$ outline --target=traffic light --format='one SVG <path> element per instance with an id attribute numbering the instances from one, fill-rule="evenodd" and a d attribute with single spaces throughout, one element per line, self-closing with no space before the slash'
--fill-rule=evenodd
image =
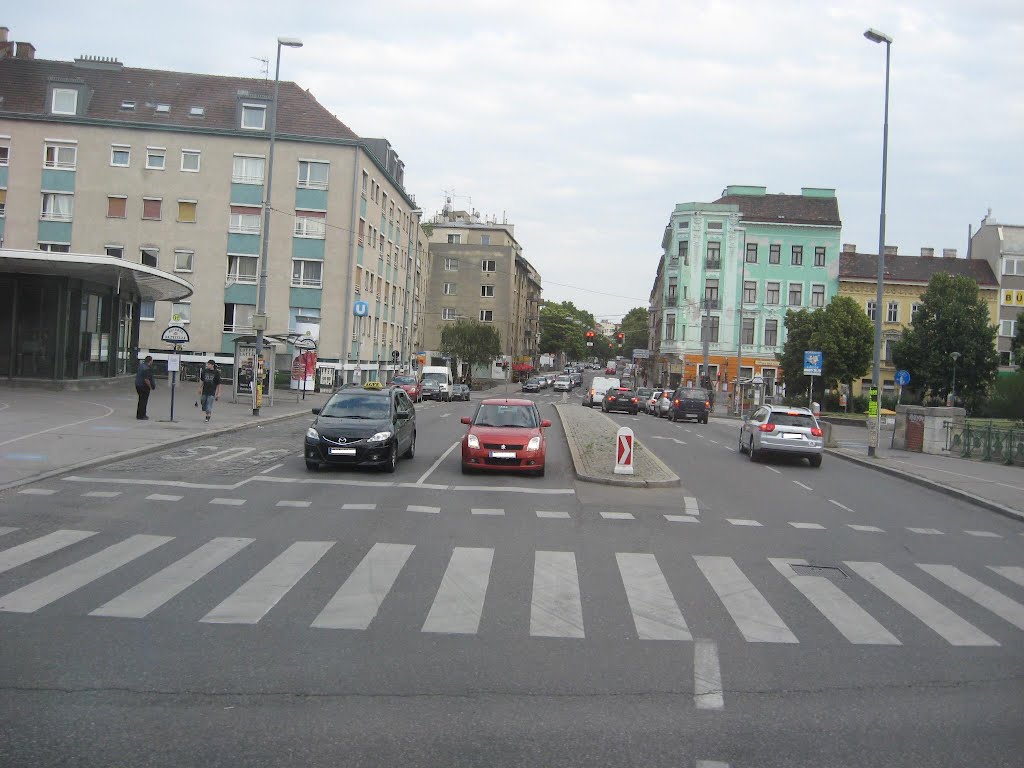
<path id="1" fill-rule="evenodd" d="M 617 338 L 621 343 L 624 339 L 624 333 L 620 331 L 617 335 Z"/>
<path id="2" fill-rule="evenodd" d="M 588 330 L 585 335 L 588 340 L 592 340 L 595 336 L 595 332 L 592 330 Z"/>

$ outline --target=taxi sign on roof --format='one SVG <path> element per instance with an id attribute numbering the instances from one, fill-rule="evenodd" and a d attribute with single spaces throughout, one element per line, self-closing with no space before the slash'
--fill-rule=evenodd
<path id="1" fill-rule="evenodd" d="M 370 381 L 365 383 L 363 388 L 369 390 L 378 390 L 383 389 L 382 383 L 378 381 Z"/>

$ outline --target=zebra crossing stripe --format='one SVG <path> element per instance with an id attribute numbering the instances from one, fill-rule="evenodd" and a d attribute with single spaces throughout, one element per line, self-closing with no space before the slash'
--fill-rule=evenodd
<path id="1" fill-rule="evenodd" d="M 1024 567 L 1012 566 L 988 566 L 989 569 L 1021 586 L 1024 586 Z"/>
<path id="2" fill-rule="evenodd" d="M 850 568 L 893 600 L 954 646 L 996 646 L 1000 644 L 927 594 L 880 563 L 844 561 Z"/>
<path id="3" fill-rule="evenodd" d="M 31 613 L 98 579 L 173 539 L 169 536 L 134 535 L 0 598 L 0 610 L 8 612 Z"/>
<path id="4" fill-rule="evenodd" d="M 693 556 L 696 563 L 718 596 L 744 638 L 750 642 L 795 643 L 799 642 L 779 616 L 731 558 L 719 556 Z"/>
<path id="5" fill-rule="evenodd" d="M 143 618 L 186 589 L 253 541 L 253 539 L 220 537 L 213 539 L 183 558 L 165 568 L 129 590 L 91 612 L 89 615 L 127 618 Z"/>
<path id="6" fill-rule="evenodd" d="M 15 531 L 19 529 L 15 527 L 0 527 L 0 536 L 2 536 Z"/>
<path id="7" fill-rule="evenodd" d="M 534 579 L 531 606 L 530 636 L 542 637 L 585 638 L 583 623 L 581 600 L 575 554 L 571 552 L 551 551 L 536 551 L 535 556 Z"/>
<path id="8" fill-rule="evenodd" d="M 825 577 L 799 574 L 794 571 L 792 565 L 807 565 L 807 560 L 783 558 L 769 558 L 769 562 L 797 589 L 853 644 L 878 645 L 901 645 L 900 641 L 888 631 L 836 585 Z"/>
<path id="9" fill-rule="evenodd" d="M 422 629 L 423 632 L 458 634 L 477 634 L 488 585 L 494 550 L 490 548 L 475 548 L 457 547 L 453 552 L 437 593 Z"/>
<path id="10" fill-rule="evenodd" d="M 290 546 L 201 619 L 205 623 L 230 624 L 256 624 L 324 555 L 333 545 L 334 541 L 299 541 Z"/>
<path id="11" fill-rule="evenodd" d="M 689 516 L 696 516 L 700 514 L 697 499 L 691 495 L 684 498 L 685 514 Z"/>
<path id="12" fill-rule="evenodd" d="M 1024 629 L 1024 606 L 1014 600 L 963 572 L 954 566 L 944 565 L 916 564 L 920 568 L 948 586 L 1020 629 Z"/>
<path id="13" fill-rule="evenodd" d="M 382 603 L 414 549 L 413 545 L 386 543 L 376 543 L 356 567 L 311 625 L 315 628 L 366 630 L 376 615 Z"/>
<path id="14" fill-rule="evenodd" d="M 616 558 L 639 639 L 691 641 L 692 636 L 673 596 L 670 588 L 653 554 L 631 553 L 616 553 Z"/>
<path id="15" fill-rule="evenodd" d="M 0 553 L 0 574 L 38 558 L 47 555 L 97 534 L 93 531 L 73 530 L 66 530 L 62 529 L 8 549 Z"/>
<path id="16" fill-rule="evenodd" d="M 724 699 L 719 658 L 716 643 L 706 640 L 697 640 L 694 645 L 694 700 L 697 709 L 710 709 L 719 710 L 724 708 Z"/>

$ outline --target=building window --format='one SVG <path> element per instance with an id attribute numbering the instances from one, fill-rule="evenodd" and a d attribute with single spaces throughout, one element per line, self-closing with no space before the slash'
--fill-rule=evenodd
<path id="1" fill-rule="evenodd" d="M 255 305 L 227 303 L 224 304 L 224 315 L 223 332 L 240 332 L 253 330 L 253 318 L 256 309 Z"/>
<path id="2" fill-rule="evenodd" d="M 746 263 L 752 263 L 756 264 L 758 261 L 758 243 L 748 243 L 746 246 L 746 255 L 745 259 Z"/>
<path id="3" fill-rule="evenodd" d="M 779 305 L 780 301 L 780 282 L 768 282 L 766 285 L 766 305 Z"/>
<path id="4" fill-rule="evenodd" d="M 51 114 L 66 115 L 75 115 L 77 112 L 78 91 L 76 89 L 54 88 L 52 92 L 51 109 Z"/>
<path id="5" fill-rule="evenodd" d="M 179 272 L 193 272 L 194 251 L 181 249 L 176 249 L 174 252 L 175 259 L 174 264 L 174 271 Z"/>
<path id="6" fill-rule="evenodd" d="M 485 284 L 481 286 L 480 295 L 484 298 L 493 298 L 495 295 L 495 285 L 490 285 Z"/>
<path id="7" fill-rule="evenodd" d="M 884 343 L 884 353 L 883 358 L 885 362 L 891 365 L 893 361 L 893 352 L 896 344 L 896 340 L 886 339 Z"/>
<path id="8" fill-rule="evenodd" d="M 307 287 L 318 288 L 322 287 L 322 262 L 318 260 L 305 260 L 293 259 L 292 279 L 291 283 L 293 287 Z"/>
<path id="9" fill-rule="evenodd" d="M 443 282 L 443 295 L 455 295 L 457 290 L 457 284 L 453 282 Z"/>
<path id="10" fill-rule="evenodd" d="M 668 283 L 667 297 L 668 301 L 674 304 L 677 299 L 678 284 L 677 286 L 678 279 L 674 277 L 670 277 Z"/>
<path id="11" fill-rule="evenodd" d="M 7 145 L 0 145 L 0 167 L 5 167 L 9 165 L 10 153 L 10 147 Z"/>
<path id="12" fill-rule="evenodd" d="M 298 164 L 298 175 L 297 186 L 305 188 L 322 189 L 328 189 L 329 169 L 329 164 L 325 162 L 309 161 L 302 160 Z"/>
<path id="13" fill-rule="evenodd" d="M 891 300 L 887 305 L 887 312 L 886 321 L 890 323 L 895 323 L 899 322 L 899 303 Z"/>
<path id="14" fill-rule="evenodd" d="M 165 148 L 159 147 L 147 147 L 146 158 L 146 169 L 165 170 L 166 152 Z"/>
<path id="15" fill-rule="evenodd" d="M 1024 258 L 1004 257 L 1002 267 L 1002 275 L 1024 275 Z"/>
<path id="16" fill-rule="evenodd" d="M 720 221 L 710 221 L 707 226 L 709 230 L 723 230 L 723 223 Z"/>
<path id="17" fill-rule="evenodd" d="M 126 218 L 127 197 L 123 196 L 108 196 L 107 218 Z"/>
<path id="18" fill-rule="evenodd" d="M 247 184 L 262 185 L 264 181 L 265 158 L 261 156 L 257 156 L 235 155 L 233 159 L 232 182 L 242 184 Z"/>
<path id="19" fill-rule="evenodd" d="M 289 307 L 289 321 L 288 328 L 290 332 L 303 332 L 308 329 L 304 326 L 315 326 L 319 327 L 321 318 L 321 312 L 320 308 L 295 307 Z"/>
<path id="20" fill-rule="evenodd" d="M 197 201 L 191 200 L 179 200 L 178 204 L 177 221 L 184 223 L 195 223 L 197 214 Z"/>
<path id="21" fill-rule="evenodd" d="M 130 167 L 130 145 L 113 144 L 111 147 L 110 165 L 116 167 Z"/>
<path id="22" fill-rule="evenodd" d="M 672 314 L 666 314 L 665 319 L 665 323 L 664 336 L 667 341 L 675 341 L 676 319 L 676 315 Z"/>
<path id="23" fill-rule="evenodd" d="M 709 242 L 707 245 L 706 269 L 720 269 L 721 263 L 721 244 L 718 242 Z"/>
<path id="24" fill-rule="evenodd" d="M 442 320 L 453 320 L 457 319 L 457 313 L 455 308 L 445 307 L 442 312 Z"/>
<path id="25" fill-rule="evenodd" d="M 161 219 L 162 198 L 143 198 L 143 208 L 142 219 L 158 220 Z"/>
<path id="26" fill-rule="evenodd" d="M 447 234 L 447 244 L 461 244 L 461 234 Z"/>
<path id="27" fill-rule="evenodd" d="M 260 208 L 240 206 L 231 206 L 229 217 L 229 232 L 241 234 L 258 234 L 261 230 L 261 217 Z"/>
<path id="28" fill-rule="evenodd" d="M 687 221 L 679 221 L 677 225 L 678 229 L 682 230 L 683 229 L 688 229 L 689 222 Z"/>
<path id="29" fill-rule="evenodd" d="M 496 272 L 496 261 L 494 260 L 485 259 L 481 261 L 481 268 L 482 272 Z"/>
<path id="30" fill-rule="evenodd" d="M 105 245 L 105 255 L 109 257 L 118 258 L 123 258 L 124 252 L 124 247 L 117 245 Z"/>
<path id="31" fill-rule="evenodd" d="M 1016 337 L 1016 320 L 1001 320 L 999 326 L 999 336 L 1006 337 Z"/>
<path id="32" fill-rule="evenodd" d="M 313 212 L 297 211 L 294 223 L 294 235 L 300 237 L 318 239 L 325 239 L 326 233 L 326 229 L 325 214 L 321 212 Z"/>
<path id="33" fill-rule="evenodd" d="M 241 112 L 241 128 L 251 130 L 265 130 L 266 124 L 266 105 L 243 104 Z"/>
<path id="34" fill-rule="evenodd" d="M 488 234 L 481 234 L 481 245 L 490 245 L 491 236 Z"/>
<path id="35" fill-rule="evenodd" d="M 771 244 L 769 247 L 769 264 L 780 265 L 781 245 L 777 244 Z"/>
<path id="36" fill-rule="evenodd" d="M 5 188 L 0 188 L 0 218 L 4 218 L 5 216 L 6 199 L 7 189 Z M 0 237 L 0 242 L 2 242 L 2 237 Z"/>
<path id="37" fill-rule="evenodd" d="M 482 322 L 493 322 L 493 310 L 486 309 L 488 310 L 479 310 L 479 320 Z"/>
<path id="38" fill-rule="evenodd" d="M 705 330 L 707 333 L 709 342 L 716 343 L 719 341 L 720 317 L 712 315 L 702 320 L 702 326 L 701 341 L 703 342 L 705 338 Z"/>
<path id="39" fill-rule="evenodd" d="M 874 300 L 866 301 L 866 313 L 868 317 L 871 321 L 874 321 L 876 315 L 875 311 L 876 307 L 876 303 Z"/>
<path id="40" fill-rule="evenodd" d="M 457 271 L 459 267 L 459 263 L 457 258 L 445 257 L 444 267 L 445 271 Z"/>
<path id="41" fill-rule="evenodd" d="M 778 320 L 766 320 L 764 328 L 764 345 L 768 347 L 773 347 L 777 345 L 778 339 Z"/>
<path id="42" fill-rule="evenodd" d="M 71 221 L 73 217 L 74 198 L 72 194 L 42 192 L 41 212 L 40 218 L 45 220 L 66 221 Z"/>
<path id="43" fill-rule="evenodd" d="M 254 256 L 238 254 L 228 254 L 227 259 L 227 281 L 248 284 L 255 284 L 257 281 L 258 257 Z"/>
<path id="44" fill-rule="evenodd" d="M 911 310 L 911 321 L 913 324 L 916 314 L 922 305 L 916 302 L 912 303 Z"/>
<path id="45" fill-rule="evenodd" d="M 199 172 L 201 163 L 201 152 L 198 150 L 191 150 L 183 149 L 181 152 L 181 157 L 180 170 L 184 172 Z"/>
<path id="46" fill-rule="evenodd" d="M 789 298 L 788 305 L 796 307 L 802 306 L 802 283 L 789 284 Z"/>
<path id="47" fill-rule="evenodd" d="M 62 243 L 41 242 L 37 244 L 38 250 L 45 252 L 58 253 L 70 253 L 70 244 Z"/>
<path id="48" fill-rule="evenodd" d="M 743 288 L 743 303 L 748 304 L 754 304 L 757 300 L 757 283 L 754 281 L 745 281 Z"/>
<path id="49" fill-rule="evenodd" d="M 803 266 L 803 247 L 795 245 L 791 247 L 791 266 Z"/>
<path id="50" fill-rule="evenodd" d="M 142 247 L 140 250 L 140 260 L 143 265 L 158 268 L 158 259 L 159 249 L 151 247 Z"/>
<path id="51" fill-rule="evenodd" d="M 46 144 L 44 152 L 44 167 L 48 168 L 65 169 L 74 170 L 76 166 L 77 154 L 77 146 L 62 144 Z"/>
<path id="52" fill-rule="evenodd" d="M 718 279 L 707 279 L 705 282 L 705 292 L 704 294 L 705 304 L 709 307 L 713 309 L 717 308 L 719 296 L 719 283 Z"/>
<path id="53" fill-rule="evenodd" d="M 190 323 L 191 306 L 190 302 L 171 303 L 171 322 L 186 324 Z"/>
<path id="54" fill-rule="evenodd" d="M 155 300 L 143 299 L 140 303 L 139 316 L 140 320 L 145 321 L 155 321 Z"/>
<path id="55" fill-rule="evenodd" d="M 364 169 L 362 175 L 361 190 L 363 197 L 366 197 L 368 186 L 369 179 L 368 174 Z"/>
<path id="56" fill-rule="evenodd" d="M 741 328 L 741 345 L 754 345 L 754 328 L 755 322 L 754 318 L 743 318 Z"/>
<path id="57" fill-rule="evenodd" d="M 685 240 L 678 243 L 678 255 L 680 260 L 684 266 L 688 264 L 688 251 L 689 241 Z"/>
<path id="58" fill-rule="evenodd" d="M 811 302 L 811 307 L 825 307 L 825 297 L 826 289 L 825 285 L 819 284 L 812 285 Z"/>
<path id="59" fill-rule="evenodd" d="M 815 247 L 814 258 L 814 267 L 825 267 L 825 247 Z"/>

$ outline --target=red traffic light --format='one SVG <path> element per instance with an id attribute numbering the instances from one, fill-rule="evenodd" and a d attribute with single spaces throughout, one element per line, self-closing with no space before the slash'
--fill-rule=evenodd
<path id="1" fill-rule="evenodd" d="M 592 339 L 595 335 L 594 331 L 590 330 L 588 330 L 585 335 L 588 339 Z"/>
<path id="2" fill-rule="evenodd" d="M 617 334 L 617 337 L 620 341 L 624 339 L 624 333 L 621 332 Z"/>

